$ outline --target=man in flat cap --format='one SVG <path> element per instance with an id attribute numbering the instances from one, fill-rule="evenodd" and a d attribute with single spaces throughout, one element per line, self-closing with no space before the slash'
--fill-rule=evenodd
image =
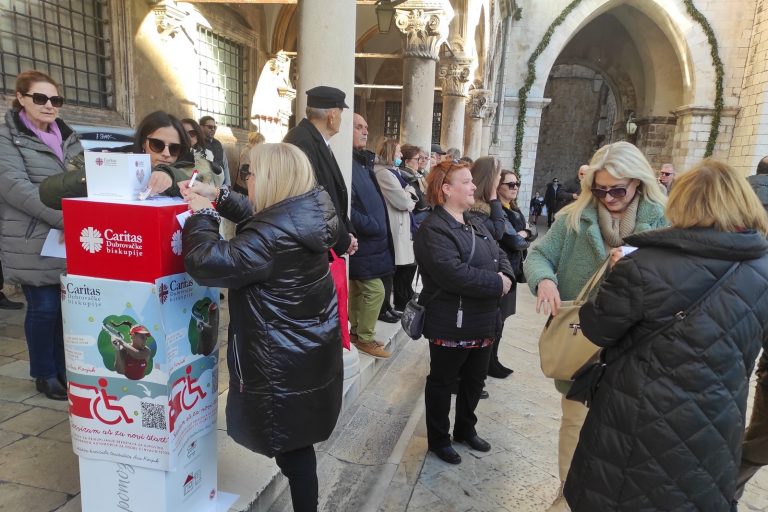
<path id="1" fill-rule="evenodd" d="M 343 109 L 348 107 L 345 102 L 345 93 L 337 88 L 325 86 L 319 86 L 307 91 L 307 99 L 306 118 L 286 134 L 283 141 L 297 146 L 306 154 L 312 165 L 318 184 L 324 187 L 330 196 L 341 221 L 338 241 L 333 248 L 337 255 L 347 254 L 352 255 L 357 249 L 357 240 L 353 234 L 348 212 L 348 192 L 338 164 L 330 148 L 329 141 L 339 131 Z"/>

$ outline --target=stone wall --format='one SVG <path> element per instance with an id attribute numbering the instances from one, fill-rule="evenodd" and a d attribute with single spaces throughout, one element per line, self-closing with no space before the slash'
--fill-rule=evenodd
<path id="1" fill-rule="evenodd" d="M 647 157 L 652 168 L 656 170 L 660 169 L 661 165 L 667 163 L 672 163 L 672 152 L 677 121 L 675 117 L 654 117 L 652 118 L 637 119 L 636 145 Z"/>

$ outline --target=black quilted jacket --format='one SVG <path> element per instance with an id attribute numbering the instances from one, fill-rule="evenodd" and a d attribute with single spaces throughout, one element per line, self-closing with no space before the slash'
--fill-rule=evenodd
<path id="1" fill-rule="evenodd" d="M 252 207 L 245 196 L 233 193 L 219 207 L 220 213 L 231 220 L 240 222 L 236 236 L 228 242 L 219 239 L 217 222 L 207 215 L 195 215 L 186 221 L 183 234 L 186 270 L 202 285 L 229 287 L 230 315 L 227 358 L 230 380 L 226 409 L 227 431 L 236 442 L 254 451 L 269 456 L 307 446 L 327 439 L 333 430 L 341 407 L 343 374 L 342 353 L 336 291 L 329 272 L 328 251 L 338 236 L 338 217 L 327 193 L 319 188 L 303 195 L 288 199 L 251 216 Z"/>
<path id="2" fill-rule="evenodd" d="M 768 320 L 768 242 L 758 233 L 725 233 L 707 229 L 664 229 L 632 235 L 625 241 L 640 248 L 617 264 L 593 300 L 584 305 L 580 311 L 581 327 L 590 341 L 607 348 L 609 366 L 584 424 L 565 487 L 566 498 L 573 512 L 643 511 L 728 511 L 735 487 L 735 479 L 740 462 L 749 377 L 762 344 L 766 345 Z M 722 286 L 696 308 L 689 308 L 738 260 L 739 265 Z M 685 311 L 688 316 L 669 325 L 679 311 Z M 648 339 L 648 335 L 667 325 L 662 333 Z"/>

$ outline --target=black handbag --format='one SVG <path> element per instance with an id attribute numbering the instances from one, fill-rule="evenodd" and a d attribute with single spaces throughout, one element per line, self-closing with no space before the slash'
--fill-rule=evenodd
<path id="1" fill-rule="evenodd" d="M 604 348 L 598 352 L 597 359 L 593 358 L 573 374 L 571 388 L 566 395 L 567 399 L 579 402 L 590 408 L 596 396 L 608 366 L 605 357 L 606 349 Z M 654 339 L 657 335 L 666 330 L 677 322 L 683 320 L 708 297 L 719 288 L 737 267 L 740 262 L 735 262 L 715 283 L 686 310 L 682 310 L 674 315 L 673 320 L 646 336 L 643 341 L 635 344 L 611 362 L 613 363 L 644 344 L 644 341 Z"/>
<path id="2" fill-rule="evenodd" d="M 422 336 L 426 309 L 426 305 L 439 295 L 443 291 L 439 289 L 423 304 L 419 304 L 419 294 L 415 293 L 405 306 L 401 318 L 401 325 L 405 333 L 413 340 L 419 340 Z M 467 263 L 471 261 L 475 251 L 475 235 L 474 228 L 470 223 L 470 228 L 472 232 L 472 244 Z M 419 273 L 417 265 L 417 269 L 416 288 L 418 285 Z"/>

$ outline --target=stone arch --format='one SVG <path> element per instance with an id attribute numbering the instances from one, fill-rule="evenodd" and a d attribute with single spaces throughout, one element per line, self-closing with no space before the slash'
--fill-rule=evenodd
<path id="1" fill-rule="evenodd" d="M 647 17 L 665 38 L 674 51 L 682 75 L 683 103 L 687 105 L 710 105 L 714 103 L 715 96 L 714 85 L 715 73 L 708 45 L 694 44 L 707 38 L 701 27 L 690 18 L 682 1 L 674 3 L 662 0 L 583 0 L 555 31 L 549 44 L 536 61 L 536 79 L 533 84 L 529 97 L 542 97 L 548 72 L 572 38 L 591 22 L 600 16 L 614 9 L 624 6 L 634 9 Z M 667 64 L 648 47 L 648 38 L 642 37 L 635 31 L 630 31 L 638 48 L 645 49 L 646 57 L 656 79 L 664 78 L 663 70 Z M 619 21 L 627 21 L 623 16 Z"/>

